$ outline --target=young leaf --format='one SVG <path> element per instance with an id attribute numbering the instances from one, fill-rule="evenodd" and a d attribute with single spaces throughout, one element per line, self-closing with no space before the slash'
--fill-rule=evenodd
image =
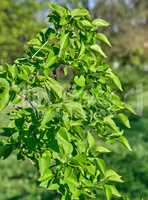
<path id="1" fill-rule="evenodd" d="M 97 146 L 96 149 L 97 152 L 102 153 L 107 153 L 112 152 L 110 150 L 105 147 L 101 146 Z"/>
<path id="2" fill-rule="evenodd" d="M 55 109 L 51 107 L 49 107 L 47 111 L 45 113 L 42 121 L 41 122 L 41 126 L 42 128 L 45 127 L 46 123 L 50 122 L 52 120 L 56 113 L 55 114 Z"/>
<path id="3" fill-rule="evenodd" d="M 85 78 L 82 74 L 80 77 L 76 76 L 75 76 L 74 80 L 77 85 L 81 87 L 84 87 L 85 85 Z"/>
<path id="4" fill-rule="evenodd" d="M 63 89 L 61 85 L 55 80 L 51 78 L 48 78 L 47 85 L 48 86 L 50 87 L 52 91 L 54 91 L 56 95 L 60 98 L 62 98 L 63 94 Z"/>
<path id="5" fill-rule="evenodd" d="M 103 34 L 102 33 L 98 33 L 97 35 L 97 39 L 105 43 L 109 46 L 111 47 L 111 44 L 107 37 Z"/>
<path id="6" fill-rule="evenodd" d="M 86 16 L 90 17 L 90 15 L 88 11 L 89 10 L 87 10 L 83 8 L 78 8 L 71 11 L 71 16 L 73 17 L 77 17 Z"/>
<path id="7" fill-rule="evenodd" d="M 124 125 L 128 128 L 130 128 L 130 124 L 127 116 L 122 113 L 120 113 L 119 112 L 118 117 Z"/>
<path id="8" fill-rule="evenodd" d="M 91 46 L 91 49 L 97 52 L 105 58 L 107 57 L 100 46 L 96 44 L 95 44 Z"/>
<path id="9" fill-rule="evenodd" d="M 85 111 L 84 110 L 82 106 L 79 102 L 72 101 L 70 102 L 66 102 L 64 105 L 65 110 L 72 116 L 73 115 L 77 116 L 75 117 L 81 117 L 79 118 L 85 119 L 86 117 Z"/>
<path id="10" fill-rule="evenodd" d="M 109 115 L 110 116 L 106 116 L 104 119 L 105 124 L 109 125 L 111 128 L 117 132 L 119 132 L 119 129 L 116 125 L 112 118 L 113 117 Z"/>
<path id="11" fill-rule="evenodd" d="M 57 134 L 57 140 L 59 145 L 64 151 L 66 155 L 70 156 L 70 154 L 71 154 L 73 150 L 73 146 L 72 145 L 69 141 L 66 129 L 60 128 L 60 129 Z"/>
<path id="12" fill-rule="evenodd" d="M 120 135 L 119 140 L 129 151 L 132 151 L 132 149 L 127 139 L 125 138 L 127 137 L 121 136 Z"/>
<path id="13" fill-rule="evenodd" d="M 106 198 L 106 200 L 111 200 L 112 194 L 112 192 L 109 184 L 108 186 L 107 183 L 104 187 Z"/>
<path id="14" fill-rule="evenodd" d="M 110 24 L 106 21 L 102 19 L 94 19 L 96 20 L 92 20 L 94 21 L 92 22 L 94 26 L 99 27 L 97 28 L 102 27 L 108 27 L 109 25 Z"/>
<path id="15" fill-rule="evenodd" d="M 67 10 L 63 7 L 55 3 L 49 3 L 49 8 L 53 11 L 55 12 L 62 17 L 63 15 L 64 17 L 67 13 Z"/>
<path id="16" fill-rule="evenodd" d="M 110 185 L 110 188 L 113 195 L 117 197 L 121 197 L 121 195 L 115 186 L 116 185 Z"/>
<path id="17" fill-rule="evenodd" d="M 117 174 L 114 170 L 110 169 L 106 171 L 105 174 L 105 178 L 111 181 L 119 182 L 123 182 L 120 175 Z"/>
<path id="18" fill-rule="evenodd" d="M 89 143 L 89 148 L 92 148 L 95 144 L 95 140 L 92 134 L 90 133 L 88 133 L 87 137 L 88 145 Z"/>
<path id="19" fill-rule="evenodd" d="M 108 71 L 108 75 L 107 75 L 111 80 L 112 78 L 112 80 L 117 87 L 122 91 L 123 91 L 121 83 L 119 79 L 111 70 L 110 68 Z"/>
<path id="20" fill-rule="evenodd" d="M 64 51 L 68 44 L 68 37 L 69 33 L 63 33 L 61 34 L 60 43 L 60 48 L 59 55 L 57 56 L 61 57 L 63 55 Z"/>
<path id="21" fill-rule="evenodd" d="M 106 168 L 105 163 L 103 159 L 97 159 L 97 163 L 102 173 L 105 174 Z"/>
<path id="22" fill-rule="evenodd" d="M 49 151 L 45 151 L 39 159 L 38 163 L 39 167 L 39 171 L 41 176 L 45 175 L 45 174 L 49 168 L 51 163 L 51 153 Z"/>

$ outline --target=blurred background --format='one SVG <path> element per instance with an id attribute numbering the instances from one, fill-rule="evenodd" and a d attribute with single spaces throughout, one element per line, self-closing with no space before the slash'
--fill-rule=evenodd
<path id="1" fill-rule="evenodd" d="M 60 0 L 55 1 L 67 7 L 72 8 L 83 6 L 88 8 L 94 17 L 101 17 L 110 22 L 110 27 L 106 32 L 112 44 L 112 48 L 106 48 L 109 62 L 116 73 L 120 78 L 123 84 L 124 92 L 120 96 L 134 108 L 137 114 L 136 116 L 129 116 L 130 118 L 132 128 L 124 131 L 127 136 L 133 149 L 133 152 L 129 152 L 120 145 L 114 146 L 114 155 L 110 155 L 106 158 L 107 162 L 112 164 L 120 173 L 124 177 L 125 183 L 121 184 L 119 189 L 133 200 L 148 200 L 148 0 Z M 27 47 L 27 42 L 39 31 L 47 25 L 48 6 L 49 0 L 0 0 L 0 65 L 7 63 L 12 63 L 16 58 L 23 56 Z M 37 173 L 30 161 L 16 161 L 15 153 L 6 160 L 0 160 L 0 200 L 56 200 L 56 195 L 42 189 L 37 186 Z M 0 113 L 0 126 L 7 120 L 3 113 Z"/>

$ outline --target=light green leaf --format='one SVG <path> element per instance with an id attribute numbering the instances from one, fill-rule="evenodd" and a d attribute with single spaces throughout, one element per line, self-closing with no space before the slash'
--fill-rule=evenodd
<path id="1" fill-rule="evenodd" d="M 102 173 L 105 174 L 106 168 L 105 163 L 103 159 L 99 159 L 99 158 L 96 160 L 99 167 Z"/>
<path id="2" fill-rule="evenodd" d="M 97 146 L 96 148 L 96 152 L 97 151 L 100 153 L 107 153 L 112 152 L 110 150 L 105 147 L 101 146 Z"/>
<path id="3" fill-rule="evenodd" d="M 130 105 L 125 104 L 125 108 L 130 112 L 135 115 L 138 115 L 136 113 Z"/>
<path id="4" fill-rule="evenodd" d="M 104 20 L 99 18 L 100 19 L 97 19 L 93 20 L 93 25 L 97 27 L 108 27 L 109 25 L 109 23 L 108 22 Z"/>
<path id="5" fill-rule="evenodd" d="M 104 187 L 105 192 L 106 196 L 106 198 L 107 200 L 111 200 L 111 199 L 113 195 L 117 197 L 121 197 L 121 195 L 118 191 L 114 185 L 107 185 L 107 183 Z"/>
<path id="6" fill-rule="evenodd" d="M 91 46 L 91 49 L 97 52 L 105 58 L 107 57 L 100 46 L 96 44 L 95 44 Z"/>
<path id="7" fill-rule="evenodd" d="M 114 170 L 110 169 L 106 171 L 105 174 L 105 178 L 111 181 L 119 182 L 123 182 L 123 180 L 122 180 L 120 175 L 115 172 Z"/>
<path id="8" fill-rule="evenodd" d="M 124 125 L 128 128 L 130 128 L 130 124 L 127 116 L 122 113 L 120 113 L 119 112 L 118 117 Z"/>
<path id="9" fill-rule="evenodd" d="M 49 151 L 45 151 L 39 159 L 38 163 L 39 167 L 39 171 L 41 176 L 45 175 L 50 166 L 51 160 L 51 153 Z"/>
<path id="10" fill-rule="evenodd" d="M 87 134 L 87 139 L 89 146 L 89 148 L 92 148 L 96 143 L 94 138 L 92 134 L 90 133 Z"/>
<path id="11" fill-rule="evenodd" d="M 47 83 L 52 90 L 53 91 L 54 91 L 56 95 L 60 98 L 64 97 L 63 96 L 63 89 L 61 85 L 55 80 L 51 78 L 48 78 L 48 79 Z"/>
<path id="12" fill-rule="evenodd" d="M 121 83 L 119 78 L 117 78 L 119 77 L 115 75 L 111 70 L 112 69 L 108 69 L 108 75 L 107 75 L 111 80 L 112 78 L 112 80 L 117 87 L 122 91 L 123 91 Z"/>
<path id="13" fill-rule="evenodd" d="M 82 74 L 80 77 L 76 76 L 75 76 L 74 80 L 77 85 L 81 87 L 84 87 L 85 85 L 85 78 Z"/>
<path id="14" fill-rule="evenodd" d="M 92 23 L 90 21 L 86 20 L 82 20 L 81 22 L 83 26 L 91 28 L 92 27 Z"/>
<path id="15" fill-rule="evenodd" d="M 110 185 L 110 188 L 113 195 L 117 197 L 121 197 L 121 195 L 115 186 L 116 185 Z"/>
<path id="16" fill-rule="evenodd" d="M 103 34 L 102 33 L 98 33 L 97 35 L 97 39 L 105 43 L 109 46 L 111 47 L 111 44 L 107 37 Z"/>
<path id="17" fill-rule="evenodd" d="M 61 34 L 60 43 L 60 48 L 59 55 L 57 56 L 61 57 L 62 56 L 64 52 L 66 47 L 67 47 L 68 43 L 68 39 L 69 33 L 63 33 Z"/>
<path id="18" fill-rule="evenodd" d="M 69 142 L 68 135 L 67 131 L 63 128 L 60 128 L 60 129 L 57 134 L 57 140 L 59 145 L 64 151 L 66 155 L 70 156 L 71 152 L 72 154 L 73 148 L 73 147 L 71 143 Z"/>
<path id="19" fill-rule="evenodd" d="M 46 67 L 45 65 L 46 68 L 52 66 L 55 62 L 56 64 L 57 58 L 58 57 L 54 55 L 49 53 L 49 54 L 46 61 Z"/>
<path id="20" fill-rule="evenodd" d="M 51 107 L 49 107 L 47 111 L 45 113 L 43 117 L 43 120 L 41 122 L 41 126 L 42 128 L 45 127 L 46 123 L 50 122 L 54 117 L 56 113 L 55 114 L 55 109 Z"/>
<path id="21" fill-rule="evenodd" d="M 54 3 L 49 3 L 49 8 L 53 11 L 55 12 L 62 17 L 63 15 L 64 17 L 67 13 L 67 10 L 63 7 L 58 4 Z"/>
<path id="22" fill-rule="evenodd" d="M 73 17 L 77 17 L 86 16 L 90 17 L 90 15 L 87 9 L 82 8 L 78 8 L 71 11 L 72 18 Z"/>
<path id="23" fill-rule="evenodd" d="M 59 188 L 59 184 L 55 183 L 51 183 L 50 185 L 49 183 L 48 189 L 52 191 L 56 190 L 56 192 Z"/>
<path id="24" fill-rule="evenodd" d="M 111 190 L 110 185 L 105 185 L 104 187 L 106 198 L 106 200 L 111 200 L 112 195 L 112 191 Z"/>
<path id="25" fill-rule="evenodd" d="M 85 46 L 83 42 L 81 42 L 81 48 L 79 56 L 80 60 L 82 58 L 85 52 Z"/>
<path id="26" fill-rule="evenodd" d="M 127 139 L 125 138 L 127 137 L 121 136 L 120 135 L 119 140 L 125 147 L 128 147 L 126 148 L 130 151 L 132 151 L 132 149 Z"/>
<path id="27" fill-rule="evenodd" d="M 108 115 L 110 116 L 106 116 L 104 119 L 104 122 L 108 125 L 114 130 L 117 132 L 121 131 L 118 129 L 120 128 L 118 128 L 113 120 L 111 115 Z"/>
<path id="28" fill-rule="evenodd" d="M 5 108 L 8 103 L 9 99 L 9 84 L 7 80 L 3 78 L 0 78 L 0 109 L 1 111 L 4 107 Z"/>
<path id="29" fill-rule="evenodd" d="M 85 119 L 86 117 L 85 111 L 84 110 L 82 106 L 79 102 L 72 101 L 70 102 L 66 102 L 64 105 L 65 110 L 72 116 L 73 115 L 74 115 L 81 118 Z"/>

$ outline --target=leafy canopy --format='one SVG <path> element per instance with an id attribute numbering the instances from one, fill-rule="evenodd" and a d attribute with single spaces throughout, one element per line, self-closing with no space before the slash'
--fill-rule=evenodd
<path id="1" fill-rule="evenodd" d="M 120 81 L 105 61 L 106 56 L 101 47 L 103 43 L 110 46 L 110 43 L 105 35 L 97 31 L 109 25 L 106 21 L 99 19 L 93 20 L 88 11 L 82 7 L 71 11 L 65 8 L 53 3 L 50 6 L 51 11 L 49 15 L 49 27 L 38 34 L 33 40 L 29 42 L 29 48 L 25 58 L 17 59 L 13 65 L 0 66 L 0 106 L 1 112 L 8 107 L 10 111 L 8 115 L 10 119 L 10 123 L 7 127 L 3 126 L 3 137 L 1 141 L 0 156 L 6 158 L 10 155 L 13 150 L 16 150 L 18 159 L 22 159 L 27 158 L 31 159 L 38 169 L 40 175 L 39 179 L 41 186 L 58 192 L 62 200 L 67 199 L 85 199 L 88 197 L 95 200 L 99 191 L 104 191 L 107 200 L 111 200 L 112 196 L 121 197 L 114 183 L 117 182 L 122 182 L 122 178 L 112 169 L 106 164 L 103 158 L 103 154 L 111 152 L 106 145 L 118 141 L 131 150 L 131 148 L 121 129 L 115 124 L 119 119 L 126 127 L 130 127 L 128 119 L 123 112 L 124 109 L 131 110 L 128 106 L 120 100 L 114 91 L 115 85 L 119 90 L 123 90 Z"/>

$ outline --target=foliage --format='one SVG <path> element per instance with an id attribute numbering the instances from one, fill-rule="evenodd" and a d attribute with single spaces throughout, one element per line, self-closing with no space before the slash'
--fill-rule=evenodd
<path id="1" fill-rule="evenodd" d="M 132 111 L 129 107 L 121 101 L 114 91 L 115 86 L 120 90 L 122 90 L 120 81 L 105 61 L 106 56 L 101 47 L 103 43 L 110 45 L 106 36 L 97 30 L 108 25 L 106 21 L 99 19 L 93 20 L 89 13 L 86 9 L 80 8 L 71 11 L 56 4 L 50 4 L 49 27 L 41 32 L 29 43 L 30 46 L 26 58 L 17 59 L 13 65 L 7 65 L 1 66 L 0 73 L 1 88 L 0 89 L 0 107 L 3 109 L 10 107 L 8 114 L 10 121 L 9 125 L 3 127 L 3 138 L 1 142 L 0 157 L 7 158 L 15 149 L 17 152 L 17 158 L 22 159 L 29 158 L 34 163 L 38 170 L 40 175 L 39 180 L 42 187 L 57 191 L 62 199 L 75 199 L 96 198 L 97 191 L 104 191 L 107 200 L 111 200 L 112 196 L 121 197 L 114 182 L 123 182 L 121 176 L 116 173 L 113 169 L 104 162 L 103 154 L 111 152 L 106 146 L 110 143 L 114 143 L 118 141 L 131 150 L 131 148 L 121 129 L 117 126 L 116 121 L 120 120 L 125 126 L 129 127 L 129 122 L 127 117 L 123 114 L 123 110 Z"/>
<path id="2" fill-rule="evenodd" d="M 24 53 L 25 45 L 25 43 L 33 37 L 33 35 L 40 31 L 40 29 L 44 27 L 45 23 L 42 23 L 43 20 L 39 16 L 40 12 L 43 11 L 46 0 L 45 0 L 39 4 L 37 0 L 34 1 L 30 0 L 21 1 L 7 0 L 2 0 L 0 6 L 0 25 L 1 29 L 0 30 L 0 64 L 7 63 L 5 62 L 13 63 L 16 58 L 20 56 Z"/>

